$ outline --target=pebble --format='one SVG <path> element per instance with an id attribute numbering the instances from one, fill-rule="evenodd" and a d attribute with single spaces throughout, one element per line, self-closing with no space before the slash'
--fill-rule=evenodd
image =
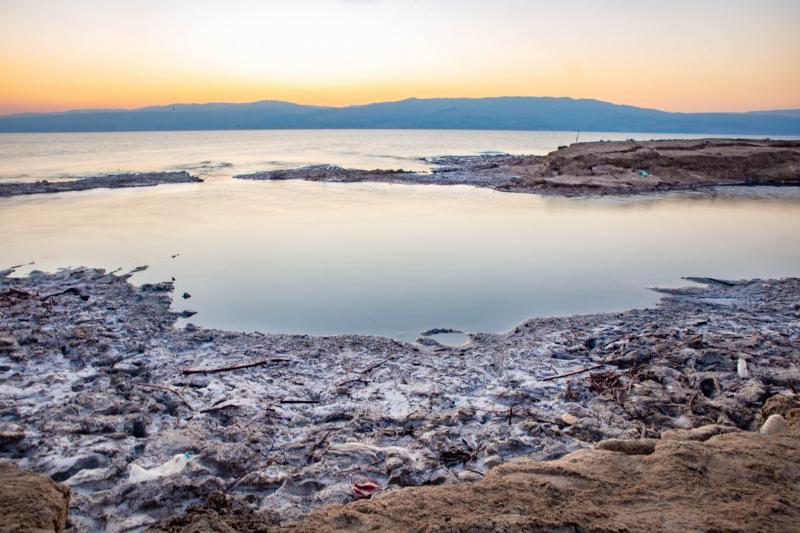
<path id="1" fill-rule="evenodd" d="M 563 413 L 560 418 L 563 422 L 568 425 L 573 425 L 579 422 L 579 418 L 573 415 L 568 413 Z"/>
<path id="2" fill-rule="evenodd" d="M 483 463 L 486 467 L 491 468 L 498 466 L 504 462 L 501 456 L 497 455 L 487 456 L 483 461 Z"/>
<path id="3" fill-rule="evenodd" d="M 18 344 L 15 338 L 10 336 L 0 336 L 0 353 L 4 352 L 6 353 L 15 351 L 18 347 Z"/>
<path id="4" fill-rule="evenodd" d="M 478 481 L 484 477 L 476 472 L 465 470 L 463 471 L 459 472 L 457 476 L 460 481 L 467 482 L 473 482 Z"/>
<path id="5" fill-rule="evenodd" d="M 760 429 L 760 433 L 766 435 L 770 435 L 778 433 L 784 431 L 786 427 L 786 422 L 783 416 L 779 414 L 771 414 L 767 419 Z"/>

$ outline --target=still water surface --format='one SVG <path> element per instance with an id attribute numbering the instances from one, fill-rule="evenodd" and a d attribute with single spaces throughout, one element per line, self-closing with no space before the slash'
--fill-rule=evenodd
<path id="1" fill-rule="evenodd" d="M 207 182 L 140 189 L 102 190 L 0 199 L 0 267 L 36 261 L 19 272 L 83 265 L 126 270 L 145 264 L 151 267 L 132 279 L 138 283 L 176 279 L 174 308 L 198 310 L 190 322 L 227 329 L 317 334 L 368 333 L 414 340 L 420 331 L 444 326 L 469 331 L 505 331 L 528 317 L 626 309 L 653 304 L 658 296 L 645 287 L 678 285 L 684 275 L 736 278 L 800 275 L 800 193 L 795 189 L 726 189 L 712 199 L 683 194 L 617 199 L 559 199 L 462 187 L 237 181 L 229 175 L 267 168 L 326 162 L 364 168 L 425 168 L 420 156 L 490 152 L 544 153 L 574 140 L 575 133 L 545 132 L 339 131 L 258 131 L 0 135 L 0 180 L 185 168 L 203 176 Z M 662 134 L 594 134 L 581 134 L 583 139 L 674 137 Z"/>
<path id="2" fill-rule="evenodd" d="M 424 170 L 429 166 L 420 158 L 441 155 L 467 155 L 488 152 L 505 152 L 543 155 L 563 144 L 575 143 L 577 132 L 401 130 L 256 130 L 252 131 L 217 131 L 0 134 L 0 180 L 17 180 L 52 179 L 108 173 L 185 170 L 207 179 L 223 178 L 231 175 L 312 164 L 337 164 L 343 167 Z M 701 136 L 661 133 L 620 133 L 584 132 L 579 134 L 580 141 L 667 138 L 696 138 Z"/>
<path id="3" fill-rule="evenodd" d="M 133 277 L 136 283 L 176 279 L 175 308 L 197 310 L 193 323 L 229 329 L 318 334 L 369 333 L 414 340 L 421 330 L 448 326 L 469 331 L 504 331 L 529 316 L 619 310 L 652 304 L 657 296 L 645 287 L 679 284 L 681 276 L 692 275 L 732 278 L 800 275 L 800 196 L 776 189 L 773 198 L 751 199 L 730 196 L 705 200 L 679 194 L 654 200 L 557 199 L 460 187 L 285 182 L 273 183 L 223 180 L 200 184 L 172 185 L 136 190 L 102 190 L 0 200 L 0 263 L 4 266 L 32 261 L 42 270 L 82 265 L 129 269 L 146 263 L 151 268 Z M 186 301 L 179 297 L 184 291 L 193 295 Z"/>

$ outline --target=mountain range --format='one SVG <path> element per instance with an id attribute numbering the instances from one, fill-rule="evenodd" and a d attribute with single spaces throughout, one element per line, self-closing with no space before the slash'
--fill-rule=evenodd
<path id="1" fill-rule="evenodd" d="M 315 106 L 268 100 L 250 103 L 179 104 L 132 109 L 93 109 L 46 113 L 28 113 L 0 116 L 0 132 L 66 132 L 285 129 L 445 129 L 637 132 L 772 135 L 800 135 L 800 109 L 730 113 L 677 113 L 617 104 L 591 99 L 544 97 L 495 97 L 491 98 L 462 98 L 408 99 L 400 101 L 338 107 Z"/>

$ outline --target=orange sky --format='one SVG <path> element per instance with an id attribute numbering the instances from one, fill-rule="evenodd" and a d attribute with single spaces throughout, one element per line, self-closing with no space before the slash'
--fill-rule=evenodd
<path id="1" fill-rule="evenodd" d="M 108 107 L 132 107 L 179 102 L 282 100 L 325 105 L 341 105 L 412 97 L 534 95 L 585 97 L 676 111 L 730 111 L 800 107 L 800 2 L 795 0 L 729 1 L 718 0 L 657 2 L 648 0 L 566 1 L 503 0 L 494 2 L 473 0 L 310 0 L 303 2 L 240 0 L 214 2 L 141 0 L 127 3 L 104 1 L 0 0 L 0 113 Z"/>

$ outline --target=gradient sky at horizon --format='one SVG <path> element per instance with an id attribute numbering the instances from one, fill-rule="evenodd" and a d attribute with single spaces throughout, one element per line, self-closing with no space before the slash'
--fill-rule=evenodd
<path id="1" fill-rule="evenodd" d="M 129 107 L 180 102 L 279 100 L 325 105 L 342 105 L 417 97 L 526 95 L 584 97 L 675 111 L 736 111 L 800 107 L 800 1 L 796 0 L 611 0 L 607 1 L 469 0 L 331 0 L 279 1 L 238 0 L 201 2 L 188 0 L 123 2 L 114 0 L 0 0 L 0 113 L 88 108 Z"/>

